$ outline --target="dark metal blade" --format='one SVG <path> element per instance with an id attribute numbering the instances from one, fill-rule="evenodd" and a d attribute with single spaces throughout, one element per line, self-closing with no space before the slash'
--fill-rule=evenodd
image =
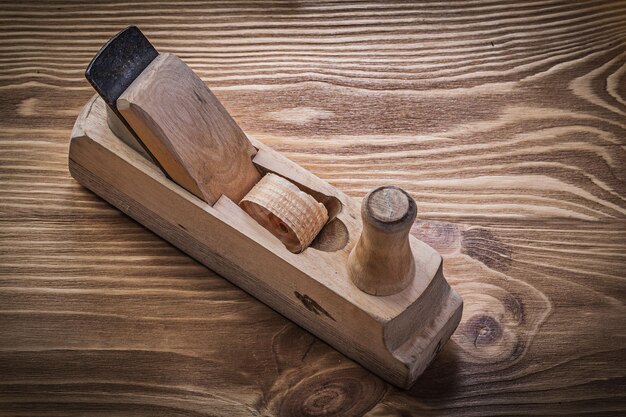
<path id="1" fill-rule="evenodd" d="M 85 73 L 86 78 L 108 105 L 117 113 L 116 101 L 120 96 L 154 59 L 158 56 L 158 52 L 143 34 L 136 26 L 129 26 L 110 39 L 100 50 L 90 63 Z"/>
<path id="2" fill-rule="evenodd" d="M 96 91 L 113 111 L 119 119 L 133 135 L 158 167 L 167 175 L 164 169 L 143 142 L 118 111 L 116 103 L 118 98 L 159 54 L 153 46 L 136 26 L 129 26 L 110 39 L 100 50 L 90 63 L 85 73 L 86 78 Z"/>

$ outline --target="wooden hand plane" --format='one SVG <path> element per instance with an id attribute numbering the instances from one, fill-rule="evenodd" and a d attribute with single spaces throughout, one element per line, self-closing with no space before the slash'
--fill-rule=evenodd
<path id="1" fill-rule="evenodd" d="M 73 128 L 69 151 L 69 167 L 72 177 L 135 220 L 384 379 L 402 388 L 410 387 L 450 337 L 460 321 L 463 301 L 442 276 L 442 258 L 434 249 L 408 234 L 417 214 L 416 203 L 407 192 L 392 186 L 376 188 L 359 203 L 319 178 L 243 132 L 214 95 L 185 63 L 173 54 L 159 54 L 137 27 L 128 27 L 106 43 L 88 67 L 85 75 L 98 93 L 85 105 Z"/>

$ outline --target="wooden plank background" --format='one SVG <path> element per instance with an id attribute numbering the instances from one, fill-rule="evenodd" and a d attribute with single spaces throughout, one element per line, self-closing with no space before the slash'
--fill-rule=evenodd
<path id="1" fill-rule="evenodd" d="M 20 416 L 59 415 L 161 415 L 400 416 L 423 415 L 618 415 L 626 413 L 626 3 L 597 1 L 490 1 L 409 3 L 279 2 L 137 2 L 129 0 L 103 3 L 7 2 L 0 5 L 0 414 Z M 75 117 L 93 92 L 82 75 L 90 59 L 109 37 L 128 24 L 138 24 L 159 50 L 176 53 L 199 73 L 246 131 L 358 199 L 375 186 L 393 184 L 404 187 L 418 200 L 419 220 L 412 231 L 444 254 L 446 276 L 465 301 L 464 317 L 451 341 L 412 389 L 404 392 L 389 385 L 169 245 L 80 186 L 68 175 L 67 142 Z"/>

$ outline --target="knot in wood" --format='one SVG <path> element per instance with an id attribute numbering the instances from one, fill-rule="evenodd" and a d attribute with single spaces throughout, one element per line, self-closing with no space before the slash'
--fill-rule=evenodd
<path id="1" fill-rule="evenodd" d="M 361 416 L 380 400 L 385 391 L 385 384 L 379 379 L 361 369 L 348 368 L 346 369 L 336 369 L 319 373 L 305 379 L 290 389 L 280 405 L 279 416 Z"/>
<path id="2" fill-rule="evenodd" d="M 474 346 L 477 348 L 496 344 L 503 337 L 503 330 L 501 324 L 492 316 L 483 314 L 479 314 L 470 318 L 464 327 L 466 333 L 469 338 L 473 340 Z"/>

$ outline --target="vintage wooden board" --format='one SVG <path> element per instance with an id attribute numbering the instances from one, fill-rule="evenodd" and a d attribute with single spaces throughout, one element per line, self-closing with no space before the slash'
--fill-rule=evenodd
<path id="1" fill-rule="evenodd" d="M 148 7 L 133 2 L 99 4 L 25 3 L 0 5 L 0 315 L 0 412 L 5 415 L 286 415 L 324 410 L 345 415 L 619 415 L 625 413 L 625 290 L 626 202 L 624 74 L 626 12 L 622 2 L 516 2 L 415 4 L 219 3 L 208 6 L 189 1 L 175 7 L 156 1 Z M 451 342 L 410 392 L 397 390 L 211 272 L 76 184 L 67 171 L 67 141 L 77 113 L 93 93 L 81 74 L 102 42 L 123 26 L 137 22 L 159 49 L 172 51 L 191 64 L 244 129 L 357 200 L 375 186 L 398 182 L 417 198 L 420 214 L 413 232 L 444 254 L 444 275 L 465 300 L 464 317 Z"/>

